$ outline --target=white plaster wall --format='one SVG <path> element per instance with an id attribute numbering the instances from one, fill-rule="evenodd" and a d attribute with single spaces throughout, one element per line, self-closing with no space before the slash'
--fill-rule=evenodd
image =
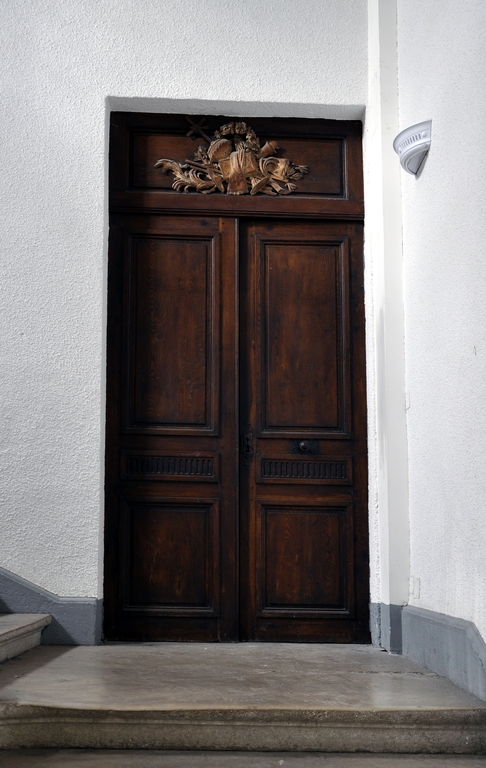
<path id="1" fill-rule="evenodd" d="M 59 595 L 102 596 L 102 482 L 104 418 L 104 351 L 106 275 L 106 113 L 108 108 L 140 110 L 352 118 L 361 117 L 367 96 L 367 24 L 364 0 L 69 0 L 8 0 L 0 4 L 0 44 L 3 51 L 0 196 L 3 224 L 0 246 L 4 273 L 0 303 L 0 331 L 2 338 L 0 444 L 0 565 Z"/>
<path id="2" fill-rule="evenodd" d="M 398 0 L 400 127 L 432 118 L 432 148 L 418 178 L 402 174 L 407 382 L 410 398 L 408 414 L 412 593 L 411 604 L 473 621 L 486 639 L 486 464 L 486 263 L 486 124 L 485 115 L 486 71 L 484 55 L 486 43 L 486 4 L 481 0 Z"/>

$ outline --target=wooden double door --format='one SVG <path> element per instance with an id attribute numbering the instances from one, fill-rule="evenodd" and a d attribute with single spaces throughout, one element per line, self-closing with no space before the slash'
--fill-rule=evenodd
<path id="1" fill-rule="evenodd" d="M 110 239 L 105 600 L 105 634 L 108 639 L 150 640 L 368 642 L 368 615 L 367 497 L 364 338 L 361 223 L 224 216 L 114 213 Z"/>

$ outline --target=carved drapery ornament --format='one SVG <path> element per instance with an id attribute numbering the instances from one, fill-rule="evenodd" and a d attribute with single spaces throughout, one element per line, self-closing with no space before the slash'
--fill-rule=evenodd
<path id="1" fill-rule="evenodd" d="M 199 145 L 192 160 L 187 160 L 182 164 L 170 159 L 161 159 L 153 166 L 174 174 L 173 190 L 188 192 L 192 189 L 203 194 L 210 194 L 218 190 L 223 193 L 235 195 L 260 193 L 271 195 L 290 194 L 296 190 L 297 186 L 294 182 L 302 178 L 309 170 L 307 166 L 293 164 L 289 159 L 274 157 L 279 148 L 276 141 L 266 142 L 262 148 L 260 142 L 253 129 L 243 122 L 231 122 L 220 127 L 214 134 L 214 138 L 210 141 L 202 131 L 198 131 L 209 141 L 209 146 Z"/>

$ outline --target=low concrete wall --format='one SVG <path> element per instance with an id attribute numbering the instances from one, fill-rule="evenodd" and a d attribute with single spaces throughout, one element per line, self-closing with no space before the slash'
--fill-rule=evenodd
<path id="1" fill-rule="evenodd" d="M 97 645 L 101 639 L 102 613 L 102 600 L 86 597 L 59 597 L 0 567 L 0 613 L 27 613 L 50 614 L 52 618 L 51 624 L 42 632 L 42 644 L 55 645 Z"/>
<path id="2" fill-rule="evenodd" d="M 486 701 L 486 645 L 473 622 L 468 621 L 412 606 L 405 606 L 402 612 L 403 654 L 419 662 L 436 673 L 447 677 L 454 683 Z"/>

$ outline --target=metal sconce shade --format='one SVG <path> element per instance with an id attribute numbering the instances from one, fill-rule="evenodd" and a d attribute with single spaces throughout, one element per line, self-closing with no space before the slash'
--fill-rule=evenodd
<path id="1" fill-rule="evenodd" d="M 402 168 L 409 173 L 415 175 L 423 161 L 430 147 L 431 141 L 431 120 L 427 120 L 409 127 L 398 134 L 394 140 L 393 145 L 394 149 L 399 156 Z"/>

